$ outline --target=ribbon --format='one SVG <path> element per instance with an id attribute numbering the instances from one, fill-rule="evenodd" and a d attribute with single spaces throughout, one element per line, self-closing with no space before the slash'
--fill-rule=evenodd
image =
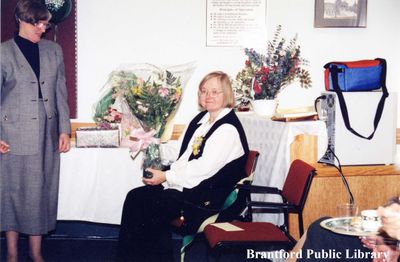
<path id="1" fill-rule="evenodd" d="M 151 143 L 158 144 L 160 143 L 160 139 L 153 136 L 157 133 L 156 132 L 155 130 L 151 130 L 147 133 L 142 127 L 138 128 L 132 129 L 129 135 L 131 142 L 132 140 L 130 147 L 130 154 L 132 158 L 135 158 L 140 151 L 146 149 Z"/>

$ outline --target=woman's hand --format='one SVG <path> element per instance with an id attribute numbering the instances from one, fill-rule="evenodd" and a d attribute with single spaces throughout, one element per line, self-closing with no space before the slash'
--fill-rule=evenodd
<path id="1" fill-rule="evenodd" d="M 9 149 L 9 145 L 5 142 L 2 140 L 0 140 L 0 153 L 6 153 L 10 151 Z"/>
<path id="2" fill-rule="evenodd" d="M 373 236 L 367 237 L 360 238 L 365 247 L 373 250 L 374 256 L 373 262 L 397 262 L 400 255 L 400 250 L 392 247 L 385 244 L 382 237 L 378 236 Z M 382 225 L 381 229 L 391 237 L 395 238 L 400 240 L 400 204 L 395 203 L 385 207 L 378 207 L 378 214 L 381 218 L 382 221 Z"/>
<path id="3" fill-rule="evenodd" d="M 373 235 L 372 236 L 362 237 L 360 237 L 361 241 L 365 247 L 371 250 L 373 250 L 375 248 L 379 245 L 383 245 L 384 243 L 383 238 L 381 236 Z"/>
<path id="4" fill-rule="evenodd" d="M 381 229 L 386 232 L 389 236 L 398 240 L 400 240 L 400 205 L 396 203 L 395 203 L 385 207 L 379 207 L 378 210 L 378 215 L 381 217 L 382 225 Z"/>
<path id="5" fill-rule="evenodd" d="M 371 249 L 374 256 L 373 262 L 397 262 L 397 260 L 399 256 L 399 250 L 394 249 L 386 244 L 385 245 L 384 240 L 382 236 L 370 236 L 366 237 L 362 237 L 361 240 L 365 247 Z"/>
<path id="6" fill-rule="evenodd" d="M 153 176 L 152 178 L 143 178 L 143 182 L 147 185 L 158 185 L 166 181 L 166 177 L 165 172 L 160 170 L 149 168 L 147 168 L 146 171 L 152 172 Z"/>
<path id="7" fill-rule="evenodd" d="M 378 245 L 373 250 L 374 257 L 373 262 L 397 262 L 400 254 L 400 251 L 398 250 L 393 249 L 390 247 L 386 245 Z"/>
<path id="8" fill-rule="evenodd" d="M 59 137 L 59 152 L 62 153 L 68 152 L 70 149 L 70 138 L 68 134 L 62 133 Z"/>

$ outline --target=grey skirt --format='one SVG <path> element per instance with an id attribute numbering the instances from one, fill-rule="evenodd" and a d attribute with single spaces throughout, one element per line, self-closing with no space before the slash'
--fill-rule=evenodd
<path id="1" fill-rule="evenodd" d="M 39 149 L 37 154 L 33 155 L 14 155 L 11 150 L 8 154 L 0 154 L 1 174 L 1 179 L 0 183 L 1 187 L 1 209 L 0 213 L 1 219 L 1 231 L 15 231 L 30 235 L 41 235 L 47 233 L 55 228 L 57 213 L 58 189 L 59 178 L 60 156 L 58 149 L 52 145 L 48 127 L 46 113 L 42 102 L 39 102 Z"/>

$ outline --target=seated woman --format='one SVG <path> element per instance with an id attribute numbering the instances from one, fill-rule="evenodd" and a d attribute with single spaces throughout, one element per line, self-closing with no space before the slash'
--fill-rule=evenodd
<path id="1" fill-rule="evenodd" d="M 378 214 L 381 218 L 382 222 L 382 236 L 372 236 L 359 238 L 354 236 L 343 235 L 337 234 L 322 228 L 319 223 L 326 218 L 319 219 L 310 225 L 307 231 L 299 241 L 292 251 L 292 259 L 288 261 L 293 261 L 297 252 L 297 261 L 376 261 L 394 262 L 398 261 L 400 253 L 400 248 L 399 244 L 400 236 L 400 199 L 398 196 L 389 206 L 378 208 Z"/>
<path id="2" fill-rule="evenodd" d="M 128 193 L 124 204 L 120 230 L 117 261 L 173 261 L 170 224 L 173 219 L 182 217 L 188 233 L 195 233 L 203 220 L 209 216 L 218 212 L 226 198 L 239 180 L 245 176 L 245 164 L 249 149 L 243 128 L 233 109 L 234 103 L 234 97 L 229 77 L 225 73 L 218 71 L 207 74 L 200 83 L 198 93 L 198 102 L 203 111 L 196 116 L 190 123 L 183 137 L 178 159 L 173 163 L 168 171 L 162 171 L 149 168 L 153 178 L 142 178 L 146 186 L 133 189 Z"/>

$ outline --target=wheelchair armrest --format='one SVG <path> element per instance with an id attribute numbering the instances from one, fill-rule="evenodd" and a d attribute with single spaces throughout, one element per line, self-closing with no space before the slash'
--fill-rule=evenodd
<path id="1" fill-rule="evenodd" d="M 279 189 L 275 187 L 260 186 L 247 184 L 238 184 L 237 187 L 240 190 L 247 190 L 251 192 L 249 193 L 264 194 L 276 194 L 281 195 L 282 191 Z"/>
<path id="2" fill-rule="evenodd" d="M 250 201 L 247 205 L 248 207 L 252 209 L 253 212 L 260 213 L 284 213 L 286 212 L 297 211 L 298 209 L 296 205 L 288 203 L 265 202 L 259 201 Z"/>

